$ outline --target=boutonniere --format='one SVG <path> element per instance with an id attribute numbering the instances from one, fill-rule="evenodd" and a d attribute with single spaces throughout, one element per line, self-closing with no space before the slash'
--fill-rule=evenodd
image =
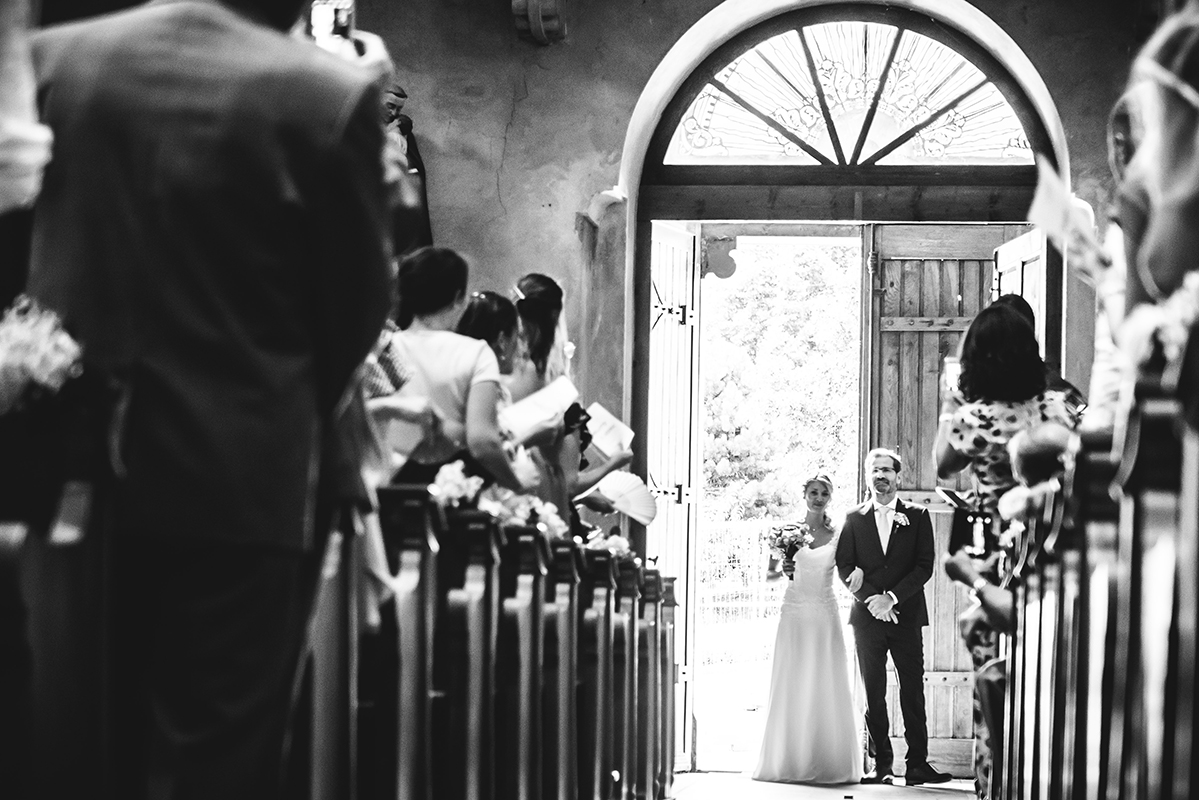
<path id="1" fill-rule="evenodd" d="M 895 512 L 893 519 L 894 523 L 900 526 L 905 527 L 909 525 L 910 523 L 909 519 L 905 513 L 901 512 Z"/>

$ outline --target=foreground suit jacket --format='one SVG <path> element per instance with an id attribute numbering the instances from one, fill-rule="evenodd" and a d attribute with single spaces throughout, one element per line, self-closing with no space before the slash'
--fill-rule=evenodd
<path id="1" fill-rule="evenodd" d="M 33 42 L 42 118 L 54 130 L 54 149 L 35 214 L 29 292 L 60 312 L 85 349 L 85 368 L 121 379 L 129 391 L 120 451 L 128 476 L 120 482 L 121 528 L 154 536 L 302 548 L 312 541 L 312 507 L 325 425 L 354 368 L 370 349 L 390 305 L 390 248 L 381 159 L 380 99 L 368 73 L 311 45 L 259 24 L 212 0 L 161 0 L 135 9 L 42 31 Z"/>
<path id="2" fill-rule="evenodd" d="M 905 527 L 893 521 L 887 552 L 883 553 L 871 501 L 862 504 L 847 515 L 838 543 L 835 559 L 842 581 L 846 580 L 855 567 L 861 566 L 864 573 L 864 580 L 850 614 L 850 623 L 856 625 L 876 621 L 865 606 L 866 598 L 887 591 L 893 592 L 898 600 L 899 625 L 903 627 L 921 627 L 928 624 L 928 615 L 923 588 L 932 575 L 934 559 L 934 537 L 928 510 L 897 500 L 896 513 L 905 513 L 910 523 Z"/>

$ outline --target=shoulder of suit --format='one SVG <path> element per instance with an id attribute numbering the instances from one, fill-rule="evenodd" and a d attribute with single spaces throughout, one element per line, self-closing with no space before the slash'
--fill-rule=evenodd
<path id="1" fill-rule="evenodd" d="M 873 501 L 868 499 L 853 509 L 853 512 L 865 515 L 873 513 Z"/>

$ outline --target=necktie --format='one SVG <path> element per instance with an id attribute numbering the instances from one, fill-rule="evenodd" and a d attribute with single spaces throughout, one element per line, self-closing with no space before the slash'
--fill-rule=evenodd
<path id="1" fill-rule="evenodd" d="M 891 510 L 888 506 L 876 505 L 875 510 L 876 514 L 876 524 L 878 529 L 882 551 L 886 554 L 889 542 L 891 531 Z"/>

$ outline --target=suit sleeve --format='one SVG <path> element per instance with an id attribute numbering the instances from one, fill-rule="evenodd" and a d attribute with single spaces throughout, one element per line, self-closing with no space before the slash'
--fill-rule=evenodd
<path id="1" fill-rule="evenodd" d="M 339 141 L 335 142 L 324 163 L 315 234 L 318 249 L 316 269 L 316 331 L 318 392 L 321 411 L 326 414 L 334 408 L 354 372 L 374 344 L 392 304 L 393 286 L 389 221 L 382 158 L 384 132 L 379 117 L 380 102 L 377 89 L 371 85 L 362 92 Z"/>
<path id="2" fill-rule="evenodd" d="M 898 581 L 891 590 L 901 603 L 923 590 L 924 586 L 932 576 L 934 559 L 934 538 L 929 512 L 925 509 L 916 509 L 908 508 L 907 515 L 913 519 L 916 530 L 915 564 L 910 572 Z"/>
<path id="3" fill-rule="evenodd" d="M 841 580 L 844 584 L 854 569 L 860 566 L 856 551 L 856 540 L 853 534 L 853 517 L 847 517 L 838 540 L 837 549 L 835 553 L 835 563 Z M 855 597 L 863 602 L 868 598 L 880 592 L 878 588 L 864 579 L 859 591 L 855 593 Z"/>

